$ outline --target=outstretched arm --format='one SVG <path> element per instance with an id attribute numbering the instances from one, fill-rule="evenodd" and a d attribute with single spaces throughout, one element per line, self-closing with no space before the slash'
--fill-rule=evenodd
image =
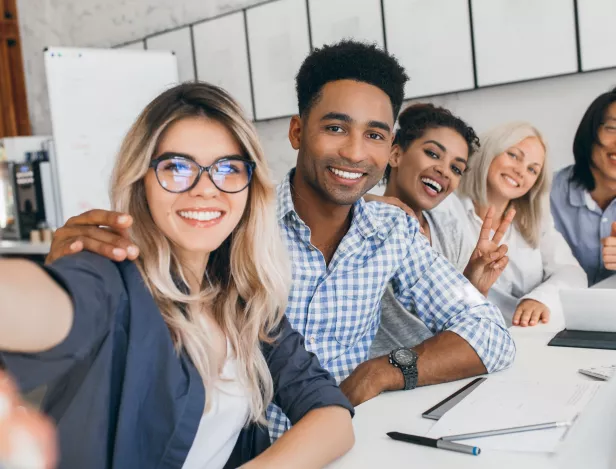
<path id="1" fill-rule="evenodd" d="M 0 260 L 0 349 L 5 351 L 35 353 L 50 349 L 64 340 L 71 328 L 73 317 L 73 307 L 68 294 L 42 269 L 35 264 L 25 260 L 6 260 Z"/>

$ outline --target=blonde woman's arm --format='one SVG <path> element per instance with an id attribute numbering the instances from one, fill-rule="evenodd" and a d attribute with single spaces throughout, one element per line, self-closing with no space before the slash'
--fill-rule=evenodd
<path id="1" fill-rule="evenodd" d="M 573 255 L 569 246 L 563 237 L 555 228 L 551 214 L 547 212 L 545 216 L 545 222 L 539 247 L 541 253 L 543 272 L 543 282 L 534 289 L 523 296 L 513 317 L 513 325 L 535 325 L 540 322 L 548 322 L 552 311 L 560 305 L 558 290 L 572 288 L 586 288 L 588 284 L 587 275 Z"/>
<path id="2" fill-rule="evenodd" d="M 16 380 L 22 390 L 27 391 L 62 376 L 78 361 L 83 360 L 103 339 L 110 329 L 113 315 L 127 295 L 118 268 L 113 262 L 91 253 L 79 253 L 62 259 L 49 266 L 42 267 L 24 260 L 0 260 L 0 359 Z"/>
<path id="3" fill-rule="evenodd" d="M 55 282 L 46 271 L 35 264 L 25 260 L 0 260 L 0 349 L 6 351 L 35 353 L 50 349 L 65 339 L 72 325 L 73 311 L 71 301 L 66 291 Z"/>
<path id="4" fill-rule="evenodd" d="M 263 345 L 263 352 L 273 379 L 274 389 L 274 404 L 280 407 L 269 415 L 270 427 L 277 428 L 283 426 L 284 417 L 280 412 L 280 408 L 294 426 L 285 433 L 268 449 L 255 459 L 244 466 L 245 469 L 276 468 L 312 469 L 321 468 L 348 451 L 355 442 L 351 420 L 354 411 L 349 401 L 338 387 L 330 374 L 322 368 L 317 357 L 304 349 L 304 338 L 292 328 L 286 317 L 283 317 L 275 343 Z M 280 436 L 277 432 L 274 437 Z"/>
<path id="5" fill-rule="evenodd" d="M 340 407 L 326 407 L 311 410 L 295 425 L 262 454 L 241 468 L 246 469 L 269 469 L 284 468 L 305 469 L 322 468 L 348 451 L 354 445 L 354 437 L 350 414 L 347 409 Z"/>

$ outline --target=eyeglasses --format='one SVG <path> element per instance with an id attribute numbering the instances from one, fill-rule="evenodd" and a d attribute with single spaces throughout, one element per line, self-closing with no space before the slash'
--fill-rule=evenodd
<path id="1" fill-rule="evenodd" d="M 162 188 L 169 192 L 178 193 L 189 191 L 197 185 L 203 173 L 206 172 L 214 185 L 221 191 L 227 193 L 237 193 L 243 191 L 250 183 L 256 164 L 255 162 L 238 156 L 224 157 L 217 160 L 211 165 L 206 167 L 200 165 L 193 160 L 186 156 L 174 154 L 165 154 L 151 161 L 150 167 L 154 168 L 157 179 Z"/>

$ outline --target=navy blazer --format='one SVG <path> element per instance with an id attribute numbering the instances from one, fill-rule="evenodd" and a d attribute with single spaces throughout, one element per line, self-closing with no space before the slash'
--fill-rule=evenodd
<path id="1" fill-rule="evenodd" d="M 59 260 L 46 269 L 68 292 L 74 304 L 73 325 L 66 339 L 51 350 L 37 354 L 2 353 L 3 361 L 24 392 L 46 383 L 49 387 L 41 408 L 57 422 L 61 456 L 59 468 L 64 469 L 158 469 L 181 469 L 193 442 L 204 410 L 205 391 L 202 379 L 186 353 L 175 352 L 169 331 L 153 298 L 145 286 L 141 274 L 132 262 L 115 263 L 92 253 L 79 253 Z M 294 424 L 312 409 L 335 405 L 354 410 L 331 376 L 320 365 L 315 355 L 305 350 L 302 336 L 292 328 L 285 317 L 280 325 L 277 338 L 273 344 L 261 344 L 273 379 L 275 396 L 274 400 Z M 242 432 L 225 468 L 235 468 L 263 452 L 270 444 L 267 428 L 250 423 Z"/>

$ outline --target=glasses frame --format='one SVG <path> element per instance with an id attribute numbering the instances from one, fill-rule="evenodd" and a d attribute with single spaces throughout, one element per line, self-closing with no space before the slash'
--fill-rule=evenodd
<path id="1" fill-rule="evenodd" d="M 218 159 L 208 166 L 202 166 L 192 159 L 182 154 L 168 154 L 154 159 L 151 161 L 149 167 L 154 169 L 157 181 L 162 188 L 168 192 L 173 193 L 183 193 L 189 191 L 195 187 L 199 182 L 203 173 L 206 172 L 210 180 L 215 187 L 222 192 L 232 194 L 241 192 L 247 188 L 250 184 L 256 165 L 254 161 L 239 156 L 223 157 Z M 178 158 L 188 161 L 198 167 L 199 171 L 195 179 L 191 185 L 185 189 L 178 191 L 169 190 L 168 188 L 164 187 L 159 177 L 157 167 L 161 162 Z M 216 183 L 211 173 L 211 169 L 218 164 L 225 161 L 238 161 L 246 164 L 248 171 L 248 180 L 245 186 L 236 191 L 230 191 L 220 188 Z"/>

